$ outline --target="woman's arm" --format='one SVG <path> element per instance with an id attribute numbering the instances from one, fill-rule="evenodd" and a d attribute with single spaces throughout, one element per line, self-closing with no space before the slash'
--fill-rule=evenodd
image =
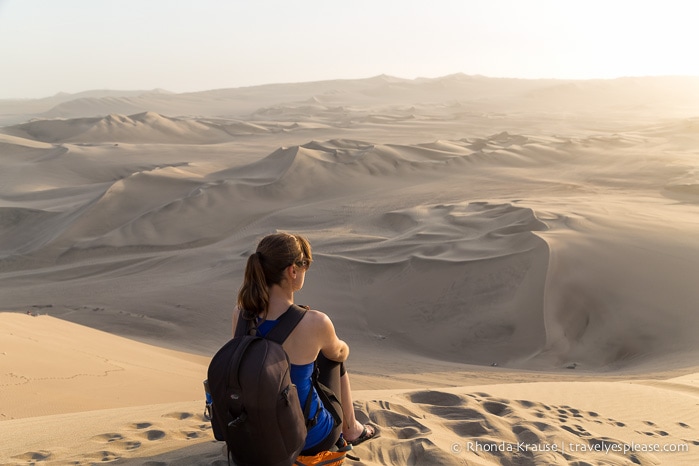
<path id="1" fill-rule="evenodd" d="M 318 312 L 319 318 L 319 327 L 320 345 L 321 351 L 326 358 L 338 362 L 342 362 L 346 361 L 349 355 L 349 347 L 347 343 L 337 337 L 334 326 L 328 316 L 323 313 Z"/>

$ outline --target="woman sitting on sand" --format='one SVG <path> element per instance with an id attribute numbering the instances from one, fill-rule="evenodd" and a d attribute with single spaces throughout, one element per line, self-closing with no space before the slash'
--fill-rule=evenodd
<path id="1" fill-rule="evenodd" d="M 308 310 L 283 345 L 291 363 L 291 380 L 297 387 L 300 402 L 307 399 L 309 391 L 313 390 L 309 419 L 316 418 L 316 422 L 308 431 L 302 455 L 313 455 L 331 448 L 339 440 L 340 432 L 348 443 L 355 445 L 372 438 L 376 432 L 372 426 L 362 424 L 355 419 L 349 377 L 343 365 L 349 354 L 349 346 L 337 337 L 333 324 L 327 315 L 317 310 Z M 301 236 L 284 233 L 277 233 L 265 237 L 258 244 L 256 252 L 249 257 L 246 265 L 244 281 L 238 295 L 238 305 L 233 314 L 233 336 L 242 310 L 244 320 L 253 320 L 259 334 L 265 336 L 275 325 L 277 320 L 294 302 L 294 293 L 303 287 L 306 272 L 313 261 L 309 242 Z M 336 427 L 331 410 L 333 406 L 324 406 L 312 384 L 314 364 L 319 368 L 318 380 L 339 395 L 342 407 L 341 413 L 342 423 Z"/>

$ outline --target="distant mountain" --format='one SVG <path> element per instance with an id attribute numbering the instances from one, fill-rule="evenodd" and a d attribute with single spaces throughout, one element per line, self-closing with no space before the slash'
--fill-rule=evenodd
<path id="1" fill-rule="evenodd" d="M 91 91 L 70 95 L 61 94 L 45 99 L 21 101 L 0 101 L 0 126 L 27 121 L 32 118 L 68 118 L 101 117 L 112 114 L 129 115 L 148 112 L 187 118 L 217 117 L 250 120 L 262 118 L 272 120 L 278 115 L 289 115 L 284 109 L 297 108 L 301 105 L 323 105 L 326 109 L 348 107 L 376 106 L 461 105 L 476 112 L 550 112 L 570 114 L 578 112 L 646 112 L 650 114 L 687 117 L 699 114 L 699 77 L 647 77 L 604 80 L 569 80 L 496 78 L 456 74 L 437 78 L 421 78 L 410 80 L 383 75 L 362 79 L 276 84 L 175 94 L 160 90 L 146 91 Z"/>
<path id="2" fill-rule="evenodd" d="M 84 99 L 90 99 L 98 101 L 101 99 L 110 99 L 131 98 L 146 95 L 167 95 L 172 93 L 162 89 L 148 90 L 150 91 L 142 90 L 128 91 L 120 90 L 91 90 L 72 94 L 61 92 L 52 96 L 38 99 L 0 99 L 0 126 L 15 124 L 24 122 L 30 119 L 45 115 L 57 106 L 67 103 Z M 72 115 L 75 116 L 95 116 L 90 114 Z"/>

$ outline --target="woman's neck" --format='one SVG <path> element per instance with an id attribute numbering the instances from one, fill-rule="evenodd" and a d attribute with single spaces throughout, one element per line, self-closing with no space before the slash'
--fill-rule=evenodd
<path id="1" fill-rule="evenodd" d="M 285 312 L 293 302 L 294 296 L 293 291 L 285 289 L 278 285 L 273 285 L 269 291 L 270 296 L 267 317 L 270 320 L 275 320 Z"/>

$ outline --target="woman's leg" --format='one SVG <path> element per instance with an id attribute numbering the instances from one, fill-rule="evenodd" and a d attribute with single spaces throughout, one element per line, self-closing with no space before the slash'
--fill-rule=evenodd
<path id="1" fill-rule="evenodd" d="M 353 441 L 360 437 L 364 431 L 364 427 L 355 417 L 350 381 L 343 364 L 332 361 L 324 357 L 321 352 L 316 362 L 318 366 L 319 372 L 318 381 L 332 390 L 339 398 L 341 404 L 342 430 L 343 437 L 348 441 Z M 373 433 L 373 428 L 369 425 L 368 429 L 372 429 L 368 434 Z"/>
<path id="2" fill-rule="evenodd" d="M 317 381 L 331 390 L 337 396 L 337 401 L 329 400 L 320 389 L 318 394 L 325 408 L 332 413 L 335 413 L 340 419 L 340 423 L 334 427 L 328 436 L 318 444 L 300 453 L 306 455 L 312 456 L 322 451 L 328 450 L 335 445 L 342 432 L 342 423 L 343 411 L 340 405 L 341 380 L 344 369 L 344 365 L 338 362 L 332 361 L 323 356 L 321 352 L 316 361 L 316 365 L 318 372 L 318 377 Z"/>
<path id="3" fill-rule="evenodd" d="M 346 372 L 341 378 L 341 402 L 343 413 L 343 419 L 342 430 L 343 436 L 349 443 L 359 438 L 364 432 L 365 426 L 363 425 L 356 419 L 353 406 L 353 401 L 349 377 L 349 376 Z M 371 430 L 367 432 L 370 436 L 373 432 L 373 427 L 370 426 L 366 428 Z"/>

